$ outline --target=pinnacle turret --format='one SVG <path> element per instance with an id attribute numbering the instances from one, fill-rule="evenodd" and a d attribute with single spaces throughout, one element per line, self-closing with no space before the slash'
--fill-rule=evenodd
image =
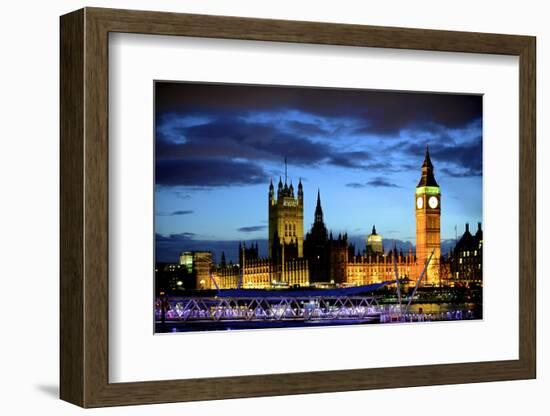
<path id="1" fill-rule="evenodd" d="M 323 213 L 321 205 L 320 195 L 320 191 L 318 188 L 317 203 L 314 216 L 316 224 L 317 223 L 322 223 L 323 221 Z"/>

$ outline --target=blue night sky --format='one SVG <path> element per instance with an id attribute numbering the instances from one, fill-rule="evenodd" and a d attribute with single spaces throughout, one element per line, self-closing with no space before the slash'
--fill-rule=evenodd
<path id="1" fill-rule="evenodd" d="M 415 244 L 414 189 L 420 177 L 420 170 L 427 144 L 442 194 L 441 241 L 454 239 L 456 224 L 461 235 L 466 221 L 474 225 L 482 219 L 482 96 L 472 95 L 391 92 L 370 90 L 277 87 L 240 85 L 155 82 L 155 224 L 157 261 L 175 262 L 179 253 L 186 250 L 212 250 L 218 260 L 222 250 L 226 252 L 227 259 L 235 261 L 238 241 L 259 242 L 261 255 L 266 255 L 268 185 L 272 177 L 276 188 L 280 175 L 284 179 L 284 157 L 288 159 L 288 179 L 296 187 L 300 177 L 304 187 L 304 227 L 306 232 L 312 224 L 317 192 L 320 188 L 325 224 L 335 234 L 346 232 L 362 248 L 364 239 L 374 224 L 383 238 Z"/>

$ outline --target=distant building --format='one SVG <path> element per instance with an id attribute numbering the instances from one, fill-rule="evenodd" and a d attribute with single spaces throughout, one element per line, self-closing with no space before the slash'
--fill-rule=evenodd
<path id="1" fill-rule="evenodd" d="M 215 287 L 212 281 L 210 274 L 213 261 L 211 251 L 188 251 L 181 253 L 179 261 L 179 266 L 186 271 L 187 275 L 191 277 L 187 279 L 184 285 L 187 289 L 211 289 Z"/>
<path id="2" fill-rule="evenodd" d="M 185 251 L 187 252 L 182 252 L 179 259 L 179 265 L 186 268 L 186 269 L 188 273 L 192 273 L 193 269 L 193 260 L 194 256 L 193 252 Z"/>
<path id="3" fill-rule="evenodd" d="M 383 244 L 381 235 L 377 234 L 375 226 L 373 224 L 372 232 L 368 236 L 366 242 L 366 246 L 367 254 L 383 254 Z"/>
<path id="4" fill-rule="evenodd" d="M 417 262 L 411 248 L 406 254 L 395 248 L 386 253 L 374 253 L 351 257 L 346 265 L 346 283 L 349 285 L 363 285 L 376 283 L 395 279 L 394 256 L 398 275 L 400 279 L 409 279 L 411 285 L 415 285 L 417 276 L 415 275 Z"/>
<path id="5" fill-rule="evenodd" d="M 395 265 L 400 279 L 408 279 L 410 286 L 414 286 L 427 261 L 432 256 L 421 285 L 436 286 L 460 282 L 482 282 L 482 241 L 481 224 L 475 237 L 469 233 L 468 228 L 449 258 L 441 258 L 440 232 L 441 198 L 440 188 L 434 176 L 434 169 L 427 147 L 420 180 L 415 190 L 416 242 L 416 254 L 410 249 L 406 254 L 394 248 L 384 253 L 383 239 L 373 225 L 372 231 L 366 238 L 365 250 L 360 253 L 349 241 L 346 233 L 333 237 L 325 225 L 320 193 L 318 189 L 313 225 L 304 237 L 303 219 L 304 193 L 300 179 L 296 196 L 291 182 L 288 186 L 285 167 L 285 183 L 280 177 L 276 196 L 273 181 L 269 184 L 268 197 L 268 257 L 260 258 L 258 244 L 239 243 L 239 264 L 226 264 L 224 254 L 219 264 L 214 264 L 211 252 L 184 252 L 180 257 L 180 267 L 192 276 L 194 287 L 198 289 L 229 288 L 259 288 L 345 285 L 366 285 L 395 279 Z"/>
<path id="6" fill-rule="evenodd" d="M 247 248 L 246 244 L 239 244 L 239 251 L 238 249 L 239 256 L 239 260 L 241 264 L 246 260 L 244 259 L 250 260 L 254 260 L 259 258 L 259 253 L 258 244 L 256 243 L 257 244 L 253 244 Z"/>
<path id="7" fill-rule="evenodd" d="M 321 282 L 328 282 L 331 280 L 329 276 L 329 257 L 327 251 L 327 244 L 329 237 L 328 232 L 323 219 L 323 211 L 321 205 L 320 192 L 318 189 L 317 202 L 314 214 L 314 222 L 310 230 L 306 235 L 304 243 L 304 256 L 308 261 L 310 282 L 314 283 Z"/>
<path id="8" fill-rule="evenodd" d="M 226 264 L 212 265 L 212 275 L 221 289 L 239 287 L 247 289 L 262 289 L 276 287 L 284 287 L 309 286 L 309 272 L 307 262 L 304 258 L 291 257 L 282 262 L 282 258 L 275 259 L 271 258 L 262 258 L 258 256 L 258 251 L 257 244 L 253 244 L 249 247 L 244 243 L 239 243 L 239 264 Z"/>
<path id="9" fill-rule="evenodd" d="M 469 229 L 469 224 L 466 223 L 464 233 L 457 243 L 450 255 L 450 279 L 452 283 L 457 284 L 469 285 L 474 284 L 481 284 L 483 273 L 482 267 L 483 261 L 483 234 L 480 222 L 476 234 L 472 235 Z"/>
<path id="10" fill-rule="evenodd" d="M 212 253 L 208 251 L 194 251 L 193 266 L 193 273 L 195 280 L 197 289 L 211 289 L 215 286 L 212 281 L 211 274 L 210 275 L 212 264 Z"/>
<path id="11" fill-rule="evenodd" d="M 270 182 L 268 193 L 268 238 L 268 257 L 263 258 L 259 256 L 258 243 L 246 246 L 246 243 L 239 243 L 239 265 L 229 265 L 221 263 L 212 267 L 212 274 L 220 288 L 233 288 L 238 287 L 259 289 L 275 287 L 297 287 L 310 285 L 308 262 L 304 257 L 303 198 L 304 200 L 303 186 L 300 179 L 298 185 L 297 194 L 295 195 L 292 183 L 288 184 L 285 160 L 285 178 L 284 185 L 280 177 L 276 196 L 273 181 Z"/>
<path id="12" fill-rule="evenodd" d="M 399 277 L 413 279 L 416 271 L 416 260 L 412 250 L 405 254 L 396 250 L 391 250 L 384 255 L 382 235 L 378 235 L 374 226 L 371 234 L 366 238 L 366 249 L 364 254 L 356 254 L 356 247 L 349 242 L 347 233 L 333 237 L 332 233 L 328 233 L 324 221 L 323 212 L 321 204 L 320 193 L 318 193 L 314 221 L 310 231 L 306 234 L 304 255 L 309 265 L 311 283 L 326 283 L 338 285 L 363 285 L 395 279 L 395 272 L 393 260 L 395 255 Z"/>

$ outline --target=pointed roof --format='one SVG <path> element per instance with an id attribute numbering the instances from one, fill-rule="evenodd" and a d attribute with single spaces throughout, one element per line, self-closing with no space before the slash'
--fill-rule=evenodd
<path id="1" fill-rule="evenodd" d="M 465 223 L 465 229 L 464 233 L 461 237 L 457 243 L 455 247 L 455 251 L 459 249 L 459 251 L 472 248 L 475 242 L 474 238 L 469 229 L 469 223 Z"/>
<path id="2" fill-rule="evenodd" d="M 315 222 L 323 222 L 323 213 L 321 205 L 320 195 L 320 191 L 318 188 L 317 203 L 315 211 L 315 214 L 314 219 L 315 217 Z"/>
<path id="3" fill-rule="evenodd" d="M 422 167 L 424 167 L 433 168 L 433 164 L 432 164 L 429 152 L 429 147 L 427 144 L 426 147 L 425 158 Z"/>
<path id="4" fill-rule="evenodd" d="M 481 226 L 481 222 L 478 222 L 478 228 L 476 233 L 475 236 L 478 241 L 481 240 L 483 240 L 483 232 Z"/>
<path id="5" fill-rule="evenodd" d="M 422 167 L 422 175 L 418 184 L 417 187 L 430 186 L 437 187 L 439 186 L 436 180 L 433 172 L 434 170 L 431 160 L 429 152 L 429 148 L 430 147 L 426 146 L 425 158 Z"/>

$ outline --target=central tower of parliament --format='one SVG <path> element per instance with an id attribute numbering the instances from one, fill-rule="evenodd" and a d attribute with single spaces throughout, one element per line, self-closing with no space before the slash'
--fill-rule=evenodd
<path id="1" fill-rule="evenodd" d="M 239 245 L 239 265 L 216 265 L 212 272 L 221 288 L 235 288 L 241 278 L 243 288 L 300 287 L 314 285 L 364 285 L 395 279 L 394 262 L 397 266 L 399 279 L 408 279 L 413 285 L 429 259 L 431 259 L 423 282 L 428 285 L 437 285 L 449 275 L 448 264 L 441 263 L 440 235 L 441 196 L 428 150 L 426 149 L 421 178 L 415 190 L 416 244 L 416 253 L 399 251 L 394 247 L 387 252 L 383 250 L 382 239 L 374 226 L 363 250 L 359 250 L 349 241 L 346 233 L 335 236 L 327 230 L 324 220 L 320 190 L 318 190 L 313 224 L 304 239 L 304 192 L 301 179 L 298 184 L 296 196 L 292 182 L 288 184 L 285 165 L 285 181 L 279 180 L 276 193 L 272 180 L 269 186 L 268 197 L 268 257 L 262 259 L 258 254 L 258 246 Z"/>
<path id="2" fill-rule="evenodd" d="M 275 197 L 273 182 L 270 183 L 268 199 L 269 225 L 269 234 L 268 253 L 271 258 L 282 261 L 286 259 L 303 257 L 303 245 L 304 241 L 303 222 L 304 217 L 303 212 L 303 186 L 300 179 L 298 186 L 297 197 L 295 197 L 292 182 L 289 187 L 285 176 L 285 180 L 284 187 L 280 177 L 277 192 L 277 196 Z"/>

